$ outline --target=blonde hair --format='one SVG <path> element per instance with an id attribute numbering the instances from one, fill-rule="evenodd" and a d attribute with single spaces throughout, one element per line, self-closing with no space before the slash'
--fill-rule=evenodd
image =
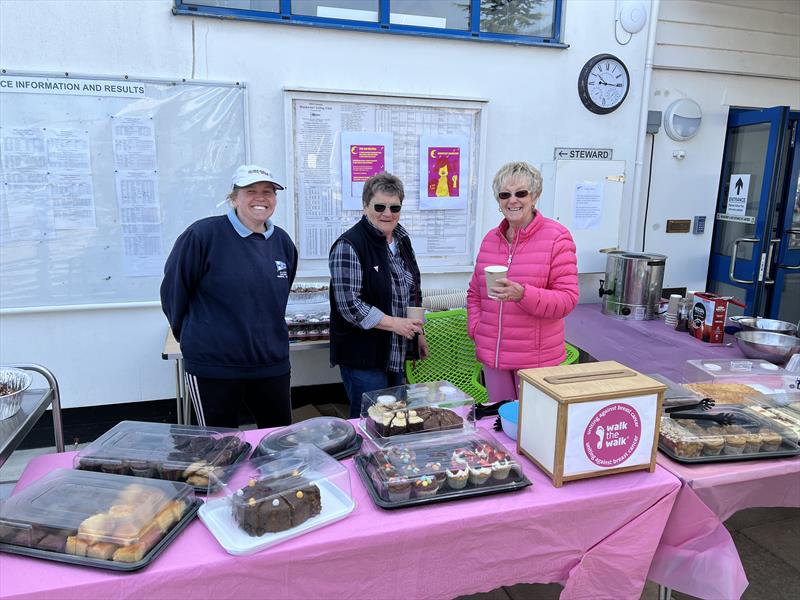
<path id="1" fill-rule="evenodd" d="M 493 180 L 492 186 L 493 192 L 496 198 L 502 187 L 510 181 L 519 178 L 524 178 L 528 180 L 530 191 L 534 199 L 540 195 L 542 190 L 542 176 L 539 170 L 529 163 L 521 161 L 506 163 L 497 172 Z"/>

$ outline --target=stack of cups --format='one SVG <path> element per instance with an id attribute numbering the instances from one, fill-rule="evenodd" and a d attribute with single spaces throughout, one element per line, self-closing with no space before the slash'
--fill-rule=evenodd
<path id="1" fill-rule="evenodd" d="M 682 298 L 682 295 L 677 294 L 670 295 L 668 307 L 664 320 L 666 324 L 673 328 L 676 326 L 678 319 L 678 310 L 679 302 Z"/>

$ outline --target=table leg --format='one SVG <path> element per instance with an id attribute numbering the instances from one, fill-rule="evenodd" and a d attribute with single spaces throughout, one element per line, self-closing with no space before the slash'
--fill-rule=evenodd
<path id="1" fill-rule="evenodd" d="M 671 592 L 672 590 L 659 584 L 658 589 L 658 600 L 672 600 Z"/>
<path id="2" fill-rule="evenodd" d="M 182 410 L 182 424 L 188 425 L 191 424 L 191 406 L 188 391 L 186 385 L 186 376 L 183 358 L 177 359 L 178 377 L 181 388 Z"/>

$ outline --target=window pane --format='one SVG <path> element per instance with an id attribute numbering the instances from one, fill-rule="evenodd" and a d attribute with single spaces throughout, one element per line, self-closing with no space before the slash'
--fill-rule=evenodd
<path id="1" fill-rule="evenodd" d="M 265 12 L 271 12 L 275 13 L 279 12 L 279 0 L 186 0 L 187 3 L 198 5 L 222 8 L 227 8 L 245 10 L 251 10 Z"/>
<path id="2" fill-rule="evenodd" d="M 553 29 L 554 21 L 554 0 L 481 0 L 480 31 L 486 32 L 542 37 L 554 37 Z"/>
<path id="3" fill-rule="evenodd" d="M 378 22 L 379 18 L 378 9 L 378 0 L 292 0 L 291 6 L 292 14 L 320 17 L 372 22 Z"/>
<path id="4" fill-rule="evenodd" d="M 439 0 L 435 2 L 428 0 L 391 0 L 390 5 L 390 24 L 463 30 L 469 29 L 470 9 L 470 0 Z"/>

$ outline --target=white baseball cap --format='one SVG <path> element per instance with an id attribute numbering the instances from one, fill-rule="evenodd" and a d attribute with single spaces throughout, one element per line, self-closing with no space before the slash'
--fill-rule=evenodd
<path id="1" fill-rule="evenodd" d="M 232 177 L 232 185 L 239 187 L 244 187 L 259 182 L 267 182 L 273 184 L 277 190 L 282 190 L 286 188 L 278 183 L 270 170 L 256 165 L 242 165 L 236 169 Z"/>

